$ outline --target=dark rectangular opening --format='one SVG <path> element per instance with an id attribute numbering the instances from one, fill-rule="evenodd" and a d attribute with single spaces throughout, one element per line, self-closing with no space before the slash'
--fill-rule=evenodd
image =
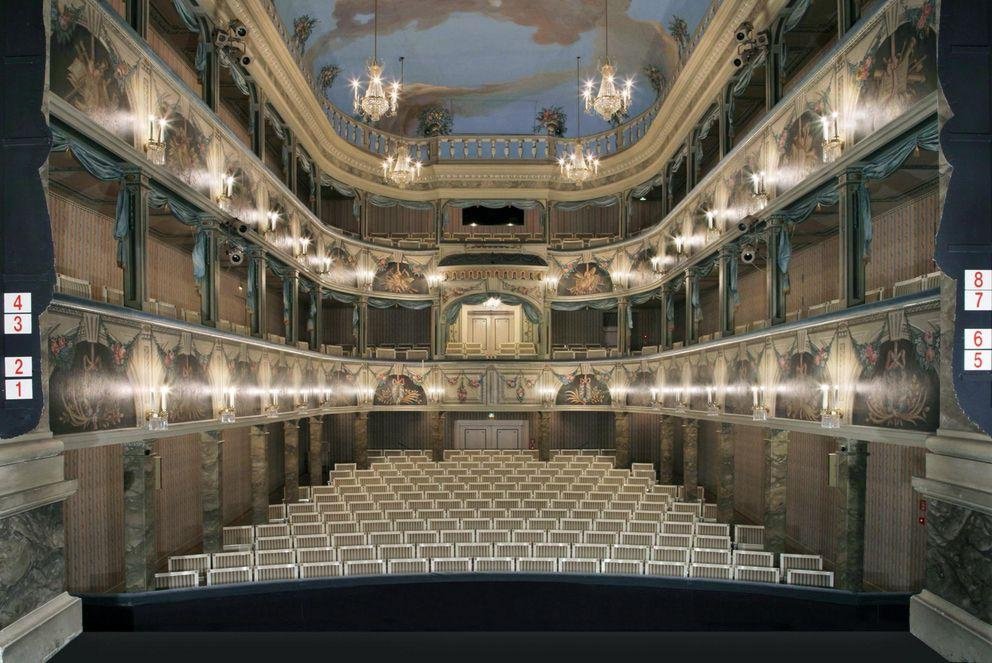
<path id="1" fill-rule="evenodd" d="M 474 227 L 479 226 L 506 226 L 517 225 L 522 226 L 524 222 L 524 210 L 513 207 L 490 208 L 479 206 L 473 206 L 464 209 L 462 215 L 462 225 Z"/>

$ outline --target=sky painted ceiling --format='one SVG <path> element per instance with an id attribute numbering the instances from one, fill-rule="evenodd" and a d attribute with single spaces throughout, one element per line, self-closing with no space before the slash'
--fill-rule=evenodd
<path id="1" fill-rule="evenodd" d="M 380 128 L 416 136 L 421 109 L 439 103 L 452 112 L 452 133 L 533 133 L 537 112 L 544 107 L 561 106 L 567 115 L 566 136 L 575 136 L 575 58 L 582 55 L 582 79 L 592 78 L 605 47 L 604 0 L 379 0 L 379 53 L 388 80 L 399 78 L 399 56 L 405 56 L 404 93 L 397 116 L 379 121 Z M 630 117 L 649 107 L 657 95 L 644 70 L 651 64 L 671 80 L 711 5 L 710 0 L 609 0 L 610 57 L 616 61 L 619 77 L 634 76 L 636 84 Z M 365 77 L 365 63 L 372 51 L 372 0 L 275 0 L 275 5 L 304 67 L 319 81 L 322 68 L 337 67 L 339 72 L 325 93 L 332 102 L 351 115 L 351 78 Z M 610 127 L 598 117 L 583 113 L 581 128 L 583 136 Z"/>

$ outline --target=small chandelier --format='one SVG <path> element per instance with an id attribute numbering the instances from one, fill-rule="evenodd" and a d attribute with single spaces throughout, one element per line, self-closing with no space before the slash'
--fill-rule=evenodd
<path id="1" fill-rule="evenodd" d="M 604 0 L 605 32 L 605 45 L 606 55 L 600 67 L 601 79 L 597 93 L 593 97 L 594 81 L 588 81 L 582 92 L 585 103 L 586 112 L 598 114 L 605 121 L 609 121 L 618 115 L 622 115 L 628 111 L 632 97 L 633 79 L 627 79 L 622 88 L 618 88 L 615 81 L 616 69 L 609 57 L 608 2 Z"/>
<path id="2" fill-rule="evenodd" d="M 561 177 L 566 181 L 580 186 L 592 176 L 598 173 L 599 161 L 595 155 L 584 148 L 581 139 L 581 114 L 578 107 L 579 103 L 577 96 L 576 129 L 576 139 L 572 153 L 559 158 L 558 162 L 560 167 Z M 577 88 L 580 87 L 579 79 L 580 55 L 576 60 L 576 74 Z"/>
<path id="3" fill-rule="evenodd" d="M 355 113 L 359 113 L 374 123 L 384 116 L 392 116 L 396 114 L 398 100 L 401 87 L 401 82 L 394 82 L 389 85 L 388 97 L 382 78 L 383 67 L 377 56 L 377 0 L 374 0 L 373 11 L 373 51 L 372 58 L 367 62 L 368 78 L 368 85 L 363 96 L 361 92 L 361 82 L 358 78 L 351 81 L 354 95 L 353 100 L 353 109 Z M 400 56 L 399 60 L 402 69 L 404 58 Z"/>
<path id="4" fill-rule="evenodd" d="M 398 143 L 393 154 L 385 159 L 382 163 L 384 178 L 389 182 L 401 188 L 405 187 L 414 182 L 421 176 L 422 162 L 413 160 L 405 143 Z"/>

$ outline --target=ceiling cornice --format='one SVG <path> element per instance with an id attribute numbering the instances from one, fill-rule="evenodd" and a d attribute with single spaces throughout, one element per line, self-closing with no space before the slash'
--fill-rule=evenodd
<path id="1" fill-rule="evenodd" d="M 255 59 L 248 71 L 322 170 L 334 178 L 374 194 L 420 201 L 465 198 L 469 189 L 473 198 L 528 198 L 557 201 L 581 200 L 614 194 L 639 184 L 662 170 L 710 104 L 717 100 L 733 72 L 730 60 L 737 46 L 732 31 L 745 19 L 757 26 L 767 26 L 789 0 L 724 0 L 700 38 L 683 70 L 679 73 L 646 135 L 627 150 L 602 158 L 597 180 L 580 189 L 560 182 L 557 164 L 526 162 L 447 162 L 425 166 L 419 187 L 402 190 L 382 183 L 380 158 L 345 141 L 334 132 L 310 84 L 286 45 L 270 3 L 256 0 L 201 0 L 200 7 L 221 24 L 236 16 L 250 29 L 248 46 Z"/>

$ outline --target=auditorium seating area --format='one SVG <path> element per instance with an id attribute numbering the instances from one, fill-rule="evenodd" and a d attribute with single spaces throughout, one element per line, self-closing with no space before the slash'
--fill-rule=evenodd
<path id="1" fill-rule="evenodd" d="M 328 485 L 300 488 L 300 500 L 271 505 L 267 524 L 223 528 L 223 551 L 169 557 L 168 572 L 155 575 L 158 589 L 171 589 L 237 583 L 390 574 L 457 573 L 558 573 L 656 576 L 833 587 L 833 576 L 819 555 L 777 554 L 763 550 L 763 527 L 716 522 L 716 505 L 683 499 L 682 486 L 658 484 L 651 463 L 634 463 L 631 469 L 615 469 L 611 456 L 563 454 L 546 463 L 536 459 L 536 452 L 447 452 L 441 463 L 416 454 L 381 456 L 366 471 L 351 463 L 335 465 Z"/>

